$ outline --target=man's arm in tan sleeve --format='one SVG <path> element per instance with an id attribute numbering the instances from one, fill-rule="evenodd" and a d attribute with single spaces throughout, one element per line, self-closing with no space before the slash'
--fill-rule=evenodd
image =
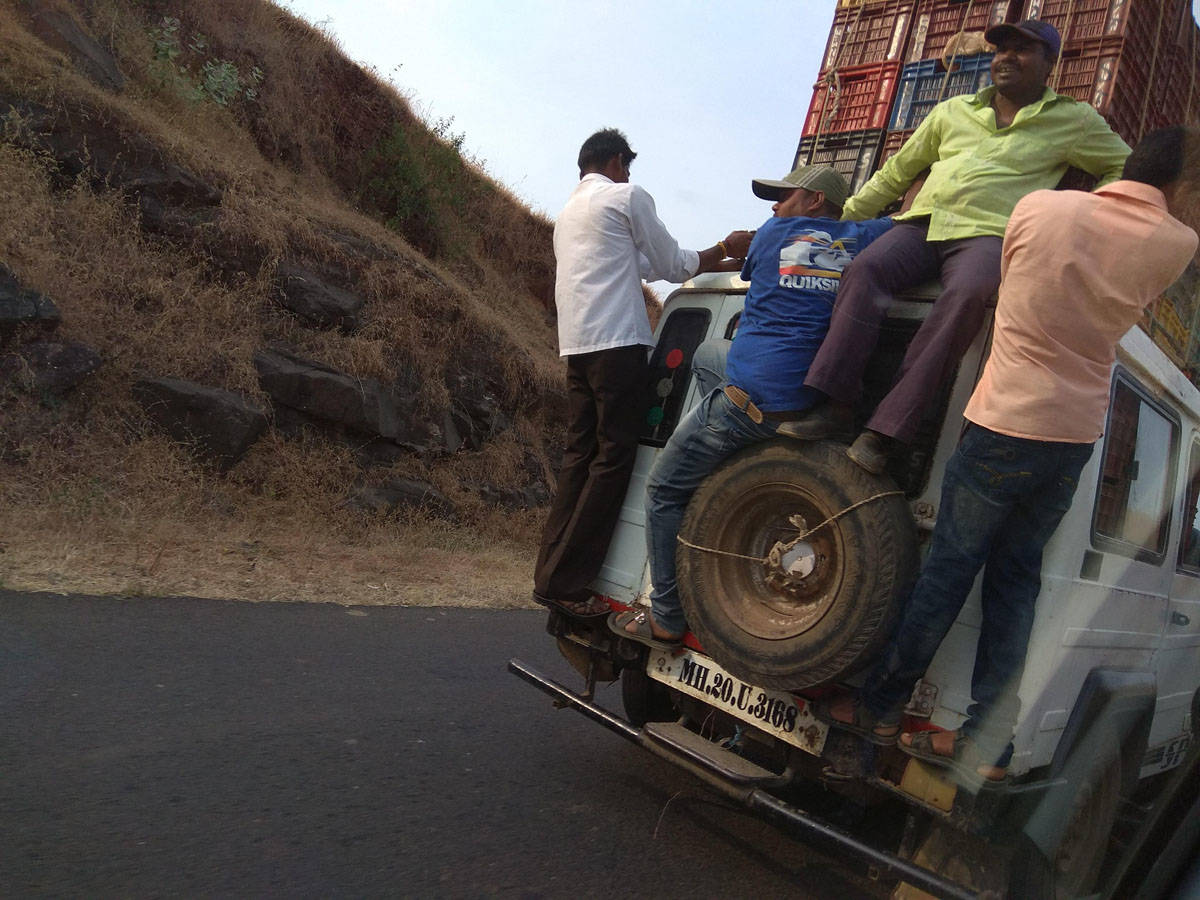
<path id="1" fill-rule="evenodd" d="M 844 205 L 842 220 L 864 220 L 874 218 L 889 204 L 903 196 L 918 175 L 937 161 L 941 129 L 940 107 L 935 107 L 899 151 L 887 160 L 878 172 Z"/>

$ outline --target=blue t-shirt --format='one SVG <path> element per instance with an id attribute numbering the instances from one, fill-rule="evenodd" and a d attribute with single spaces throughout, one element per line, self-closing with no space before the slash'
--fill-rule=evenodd
<path id="1" fill-rule="evenodd" d="M 773 412 L 806 410 L 822 396 L 803 384 L 807 371 L 826 334 L 843 270 L 860 251 L 892 226 L 891 218 L 847 222 L 824 218 L 790 217 L 770 219 L 757 230 L 740 276 L 750 283 L 742 316 L 728 356 L 726 374 L 728 381 L 746 391 L 761 410 Z"/>

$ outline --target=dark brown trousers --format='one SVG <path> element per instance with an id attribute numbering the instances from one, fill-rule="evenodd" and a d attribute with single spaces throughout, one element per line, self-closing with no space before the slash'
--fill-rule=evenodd
<path id="1" fill-rule="evenodd" d="M 535 591 L 544 597 L 566 601 L 590 598 L 589 586 L 599 571 L 620 512 L 636 456 L 638 436 L 642 424 L 647 373 L 647 347 L 627 346 L 567 357 L 568 422 L 567 439 L 554 499 L 551 505 L 534 574 Z"/>
<path id="2" fill-rule="evenodd" d="M 926 407 L 936 395 L 940 384 L 951 376 L 982 325 L 987 305 L 999 287 L 1002 239 L 993 235 L 946 241 L 927 241 L 927 224 L 899 223 L 858 255 L 846 270 L 835 304 L 830 327 L 804 381 L 841 403 L 855 403 L 860 395 L 862 375 L 877 341 L 880 325 L 897 292 L 940 276 L 943 289 L 907 349 L 894 386 L 875 410 L 866 427 L 907 443 L 913 440 Z"/>

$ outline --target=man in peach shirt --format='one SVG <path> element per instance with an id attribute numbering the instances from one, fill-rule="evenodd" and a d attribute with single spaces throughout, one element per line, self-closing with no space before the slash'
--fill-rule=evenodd
<path id="1" fill-rule="evenodd" d="M 899 735 L 902 751 L 952 769 L 968 779 L 1004 779 L 1020 702 L 1017 695 L 1040 587 L 1041 553 L 1072 502 L 1079 476 L 1103 427 L 1116 344 L 1157 296 L 1180 275 L 1197 249 L 1197 233 L 1173 217 L 1197 185 L 1200 132 L 1174 126 L 1147 135 L 1126 161 L 1122 179 L 1092 193 L 1040 190 L 1027 195 L 1016 206 L 1003 239 L 1002 274 L 991 355 L 964 414 L 970 425 L 946 468 L 939 510 L 928 557 L 894 636 L 858 694 L 839 697 L 823 711 L 832 722 L 883 746 L 896 742 L 902 707 L 951 627 L 982 567 L 982 618 L 967 719 L 957 732 L 923 732 Z"/>

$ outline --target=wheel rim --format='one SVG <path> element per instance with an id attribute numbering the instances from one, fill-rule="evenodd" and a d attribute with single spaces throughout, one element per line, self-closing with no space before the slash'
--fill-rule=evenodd
<path id="1" fill-rule="evenodd" d="M 843 582 L 845 553 L 841 532 L 836 522 L 823 527 L 783 555 L 778 563 L 764 563 L 712 553 L 707 567 L 713 574 L 711 603 L 750 636 L 770 640 L 787 640 L 814 628 L 831 609 Z M 801 530 L 793 522 L 803 521 L 801 528 L 811 528 L 835 513 L 799 485 L 783 482 L 765 483 L 741 494 L 716 526 L 705 530 L 714 549 L 765 559 L 777 544 L 794 542 Z"/>

